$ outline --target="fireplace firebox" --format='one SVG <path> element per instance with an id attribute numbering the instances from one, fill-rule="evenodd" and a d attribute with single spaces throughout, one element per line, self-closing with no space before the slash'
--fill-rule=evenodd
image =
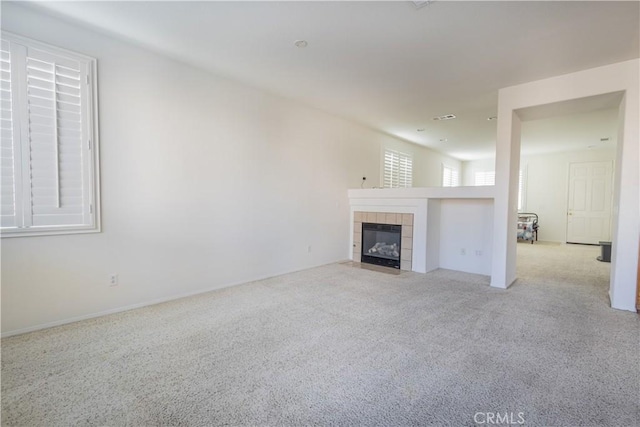
<path id="1" fill-rule="evenodd" d="M 371 223 L 362 222 L 361 262 L 367 263 L 400 269 L 401 249 L 401 240 L 402 226 L 398 225 Z"/>

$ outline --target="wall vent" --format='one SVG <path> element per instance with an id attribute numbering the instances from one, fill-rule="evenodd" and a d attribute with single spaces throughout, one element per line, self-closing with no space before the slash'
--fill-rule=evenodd
<path id="1" fill-rule="evenodd" d="M 454 119 L 457 117 L 453 114 L 448 114 L 446 115 L 438 116 L 433 118 L 433 120 L 437 121 L 450 120 Z"/>

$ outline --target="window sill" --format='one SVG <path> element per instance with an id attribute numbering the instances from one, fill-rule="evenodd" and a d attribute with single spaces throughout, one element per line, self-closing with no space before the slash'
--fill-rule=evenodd
<path id="1" fill-rule="evenodd" d="M 0 230 L 0 239 L 9 238 L 30 237 L 43 236 L 66 235 L 80 234 L 97 233 L 101 232 L 101 227 L 88 227 L 84 226 L 82 227 L 59 229 L 40 227 L 33 227 L 26 229 L 4 229 Z"/>

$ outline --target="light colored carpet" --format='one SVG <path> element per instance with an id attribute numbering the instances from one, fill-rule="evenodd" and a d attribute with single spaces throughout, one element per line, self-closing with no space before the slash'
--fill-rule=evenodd
<path id="1" fill-rule="evenodd" d="M 339 263 L 231 288 L 173 302 L 2 340 L 2 424 L 6 426 L 132 425 L 268 425 L 277 426 L 310 425 L 473 425 L 476 412 L 522 413 L 528 426 L 638 426 L 640 320 L 636 314 L 608 309 L 607 288 L 609 265 L 597 262 L 598 247 L 519 244 L 519 281 L 506 292 L 490 288 L 486 277 L 442 270 L 427 274 L 406 273 L 391 275 Z"/>

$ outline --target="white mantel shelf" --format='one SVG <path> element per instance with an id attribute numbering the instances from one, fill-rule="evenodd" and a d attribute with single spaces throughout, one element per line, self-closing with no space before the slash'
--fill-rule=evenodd
<path id="1" fill-rule="evenodd" d="M 424 187 L 402 188 L 351 189 L 347 190 L 349 199 L 494 199 L 495 186 L 460 186 L 458 187 Z"/>

